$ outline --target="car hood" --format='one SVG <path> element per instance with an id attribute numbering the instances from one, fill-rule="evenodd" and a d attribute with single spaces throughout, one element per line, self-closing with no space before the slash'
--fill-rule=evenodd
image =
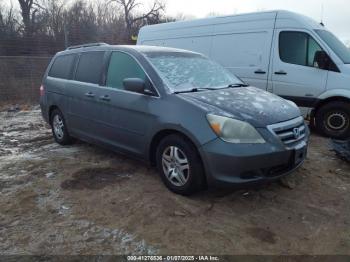
<path id="1" fill-rule="evenodd" d="M 181 97 L 204 109 L 209 113 L 217 114 L 237 119 L 246 121 L 256 127 L 265 127 L 268 125 L 289 120 L 300 116 L 300 110 L 293 102 L 283 99 L 275 95 L 254 87 L 242 87 L 240 88 L 231 88 L 220 90 L 206 91 L 180 94 Z"/>

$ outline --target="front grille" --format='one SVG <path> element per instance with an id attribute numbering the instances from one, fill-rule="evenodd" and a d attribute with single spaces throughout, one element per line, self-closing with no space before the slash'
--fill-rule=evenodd
<path id="1" fill-rule="evenodd" d="M 278 136 L 281 141 L 288 147 L 292 147 L 297 143 L 305 138 L 306 134 L 306 127 L 304 121 L 305 120 L 301 117 L 288 121 L 272 125 L 271 124 L 268 128 L 277 136 Z"/>

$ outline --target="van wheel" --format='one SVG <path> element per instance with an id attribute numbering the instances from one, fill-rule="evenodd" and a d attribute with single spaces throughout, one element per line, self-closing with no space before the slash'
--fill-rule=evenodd
<path id="1" fill-rule="evenodd" d="M 54 109 L 50 117 L 50 122 L 53 135 L 56 142 L 62 145 L 66 145 L 71 144 L 73 140 L 72 139 L 69 134 L 66 127 L 65 121 L 63 115 L 60 110 L 56 109 Z"/>
<path id="2" fill-rule="evenodd" d="M 204 173 L 202 163 L 199 155 L 194 145 L 185 138 L 179 135 L 175 134 L 166 137 L 161 141 L 157 149 L 156 155 L 157 163 L 157 167 L 164 183 L 172 192 L 183 195 L 190 195 L 204 188 Z"/>
<path id="3" fill-rule="evenodd" d="M 321 107 L 316 113 L 316 127 L 319 132 L 324 135 L 332 138 L 339 139 L 346 139 L 350 137 L 350 103 L 346 102 L 338 101 L 340 102 L 331 102 Z"/>

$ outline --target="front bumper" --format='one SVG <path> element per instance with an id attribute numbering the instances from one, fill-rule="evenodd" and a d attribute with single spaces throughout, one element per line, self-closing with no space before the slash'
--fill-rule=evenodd
<path id="1" fill-rule="evenodd" d="M 290 148 L 285 146 L 279 139 L 271 135 L 269 130 L 264 129 L 259 131 L 264 134 L 266 144 L 230 144 L 218 138 L 202 146 L 199 151 L 201 155 L 206 172 L 207 181 L 209 186 L 219 186 L 231 184 L 248 184 L 258 182 L 263 182 L 272 181 L 289 174 L 302 165 L 306 157 L 309 137 L 309 132 L 307 128 L 304 138 Z"/>

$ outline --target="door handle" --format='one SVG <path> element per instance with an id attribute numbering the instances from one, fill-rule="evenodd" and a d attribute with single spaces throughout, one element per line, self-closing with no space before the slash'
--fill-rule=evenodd
<path id="1" fill-rule="evenodd" d="M 106 101 L 110 101 L 110 97 L 107 95 L 102 95 L 104 96 L 100 96 L 100 100 Z"/>
<path id="2" fill-rule="evenodd" d="M 86 95 L 84 96 L 92 98 L 96 96 L 91 92 L 89 92 L 84 94 Z"/>
<path id="3" fill-rule="evenodd" d="M 286 72 L 282 70 L 275 72 L 276 75 L 287 75 L 287 72 Z"/>
<path id="4" fill-rule="evenodd" d="M 266 74 L 266 72 L 260 69 L 257 70 L 253 73 L 258 74 Z"/>

